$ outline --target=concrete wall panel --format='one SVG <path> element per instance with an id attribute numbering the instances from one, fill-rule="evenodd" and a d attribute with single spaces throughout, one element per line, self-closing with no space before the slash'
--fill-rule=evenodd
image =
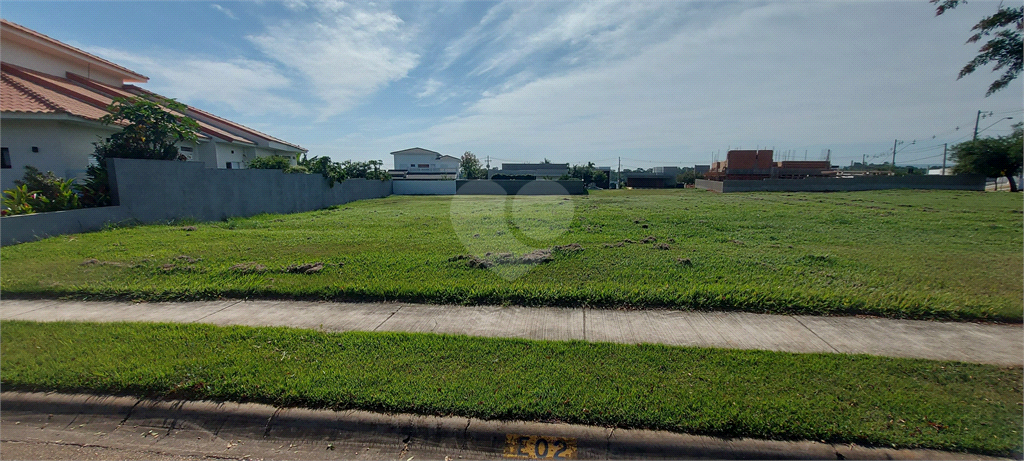
<path id="1" fill-rule="evenodd" d="M 505 180 L 457 180 L 457 195 L 587 195 L 588 193 L 582 181 L 527 181 Z"/>
<path id="2" fill-rule="evenodd" d="M 8 217 L 2 218 L 2 235 L 0 241 L 4 245 L 35 240 L 47 236 L 98 230 L 108 223 L 129 220 L 147 223 L 189 218 L 201 221 L 214 221 L 266 213 L 293 213 L 320 209 L 357 200 L 385 197 L 392 194 L 392 181 L 353 179 L 331 185 L 322 175 L 286 174 L 279 170 L 244 169 L 240 170 L 210 169 L 200 162 L 177 162 L 129 159 L 109 159 L 108 164 L 113 199 L 118 206 Z"/>
<path id="3" fill-rule="evenodd" d="M 129 214 L 120 207 L 114 207 L 93 208 L 23 215 L 7 216 L 0 218 L 0 245 L 4 246 L 37 240 L 54 236 L 87 232 L 103 229 L 105 225 L 133 221 Z"/>
<path id="4" fill-rule="evenodd" d="M 456 195 L 456 180 L 440 180 L 436 181 L 416 180 L 400 180 L 393 182 L 393 191 L 395 195 Z"/>
<path id="5" fill-rule="evenodd" d="M 710 181 L 706 180 L 696 180 L 696 187 L 722 192 L 786 191 L 790 192 L 837 191 L 854 191 L 896 189 L 920 189 L 963 190 L 984 191 L 985 177 L 977 175 L 938 176 L 925 176 L 872 176 L 856 178 L 811 178 L 790 180 L 784 179 Z"/>

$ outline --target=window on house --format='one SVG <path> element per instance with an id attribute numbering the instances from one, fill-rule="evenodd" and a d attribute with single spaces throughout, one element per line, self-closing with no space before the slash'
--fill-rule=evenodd
<path id="1" fill-rule="evenodd" d="M 420 168 L 428 168 L 431 166 L 428 164 L 418 164 L 417 166 Z"/>
<path id="2" fill-rule="evenodd" d="M 12 166 L 8 147 L 2 147 L 0 150 L 0 168 L 7 169 L 13 168 Z"/>
<path id="3" fill-rule="evenodd" d="M 193 152 L 193 148 L 188 146 L 181 146 L 180 149 L 181 152 Z"/>

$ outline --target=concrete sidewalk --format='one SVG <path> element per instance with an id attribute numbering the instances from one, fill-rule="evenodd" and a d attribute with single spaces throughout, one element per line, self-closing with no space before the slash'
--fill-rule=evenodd
<path id="1" fill-rule="evenodd" d="M 130 303 L 41 300 L 1 300 L 0 320 L 67 321 L 127 321 L 201 323 L 221 325 L 283 326 L 331 331 L 405 331 L 553 340 L 582 340 L 633 344 L 643 343 L 799 352 L 853 353 L 1020 366 L 1024 361 L 1024 332 L 1021 325 L 985 324 L 864 318 L 773 315 L 727 312 L 698 312 L 663 310 L 622 311 L 605 309 L 419 305 L 404 303 L 344 303 L 281 301 L 243 301 L 233 300 L 179 303 Z"/>

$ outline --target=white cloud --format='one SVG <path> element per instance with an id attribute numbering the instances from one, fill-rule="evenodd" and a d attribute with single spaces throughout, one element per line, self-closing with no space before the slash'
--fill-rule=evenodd
<path id="1" fill-rule="evenodd" d="M 929 13 L 929 5 L 898 3 L 772 3 L 765 5 L 742 4 L 742 11 L 717 12 L 713 20 L 690 20 L 669 39 L 642 47 L 619 59 L 586 60 L 578 68 L 491 90 L 459 115 L 422 131 L 393 137 L 395 145 L 414 140 L 440 148 L 501 151 L 536 156 L 556 152 L 570 160 L 607 152 L 641 152 L 657 155 L 695 155 L 706 146 L 771 146 L 775 143 L 820 144 L 877 142 L 892 137 L 915 137 L 931 126 L 944 130 L 960 122 L 957 110 L 967 101 L 981 105 L 986 82 L 955 81 L 955 73 L 974 51 L 961 49 L 966 27 L 953 35 Z M 606 6 L 584 7 L 576 26 L 569 26 L 565 36 L 546 28 L 530 35 L 540 42 L 565 42 L 581 36 L 592 42 L 607 29 L 591 18 L 607 16 L 593 12 Z M 509 52 L 508 57 L 494 62 L 521 60 L 530 53 Z M 1020 97 L 1020 87 L 1001 97 Z M 506 63 L 493 68 L 511 68 Z"/>
<path id="2" fill-rule="evenodd" d="M 223 61 L 186 56 L 144 56 L 109 48 L 88 47 L 86 50 L 149 76 L 151 81 L 143 87 L 165 96 L 202 108 L 208 105 L 225 106 L 238 113 L 249 115 L 272 114 L 297 115 L 303 113 L 303 109 L 297 101 L 275 94 L 291 87 L 293 83 L 270 63 L 243 59 L 235 59 Z"/>
<path id="3" fill-rule="evenodd" d="M 212 8 L 224 14 L 229 18 L 234 20 L 238 20 L 238 17 L 234 15 L 234 13 L 229 9 L 222 6 L 218 4 L 211 4 Z"/>
<path id="4" fill-rule="evenodd" d="M 433 95 L 445 85 L 441 82 L 432 78 L 425 82 L 422 86 L 422 90 L 417 93 L 416 96 L 417 98 L 422 99 Z"/>
<path id="5" fill-rule="evenodd" d="M 569 50 L 569 56 L 561 62 L 570 66 L 604 60 L 613 60 L 631 54 L 646 45 L 663 39 L 691 8 L 690 4 L 675 2 L 602 2 L 525 4 L 518 2 L 504 2 L 491 8 L 480 23 L 446 48 L 441 67 L 448 68 L 460 59 L 472 60 L 475 54 L 486 57 L 471 70 L 472 75 L 496 74 L 500 75 L 521 66 L 550 65 L 549 61 L 540 56 L 551 52 Z"/>
<path id="6" fill-rule="evenodd" d="M 326 103 L 320 114 L 321 119 L 347 111 L 364 101 L 366 97 L 402 78 L 418 64 L 419 55 L 406 49 L 412 36 L 401 19 L 389 11 L 368 11 L 350 7 L 341 2 L 313 4 L 322 16 L 310 23 L 301 24 L 286 22 L 268 27 L 264 33 L 246 37 L 263 53 L 306 77 L 312 85 L 311 90 Z"/>
<path id="7" fill-rule="evenodd" d="M 304 0 L 283 0 L 283 5 L 288 9 L 294 11 L 302 11 L 307 10 L 308 6 Z"/>

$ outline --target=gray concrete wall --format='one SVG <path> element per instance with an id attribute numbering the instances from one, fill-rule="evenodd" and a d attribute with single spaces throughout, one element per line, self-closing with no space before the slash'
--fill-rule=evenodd
<path id="1" fill-rule="evenodd" d="M 587 195 L 588 193 L 582 181 L 549 181 L 545 180 L 531 181 L 501 180 L 457 180 L 457 195 Z"/>
<path id="2" fill-rule="evenodd" d="M 978 175 L 957 175 L 955 176 L 875 176 L 839 179 L 833 178 L 810 178 L 793 180 L 781 179 L 751 180 L 732 180 L 718 181 L 696 180 L 696 187 L 722 192 L 786 191 L 793 192 L 882 190 L 887 189 L 931 189 L 984 191 L 985 177 Z"/>
<path id="3" fill-rule="evenodd" d="M 241 170 L 207 169 L 202 162 L 180 162 L 128 159 L 108 159 L 108 166 L 112 198 L 117 206 L 4 217 L 0 219 L 0 246 L 36 240 L 50 236 L 99 230 L 109 223 L 132 221 L 147 223 L 187 218 L 203 221 L 214 221 L 263 213 L 293 213 L 320 209 L 357 200 L 385 197 L 392 194 L 392 181 L 352 179 L 329 186 L 329 182 L 319 174 L 286 174 L 279 170 L 245 169 Z"/>
<path id="4" fill-rule="evenodd" d="M 54 236 L 94 231 L 102 229 L 108 224 L 113 224 L 133 221 L 131 217 L 122 207 L 113 206 L 111 207 L 93 208 L 22 215 L 7 216 L 0 218 L 0 246 L 5 246 L 20 243 L 33 241 Z"/>
<path id="5" fill-rule="evenodd" d="M 393 194 L 398 195 L 456 195 L 456 180 L 397 180 L 393 182 Z"/>
<path id="6" fill-rule="evenodd" d="M 714 181 L 702 179 L 695 179 L 695 188 L 699 188 L 713 191 L 718 192 L 723 192 L 723 181 Z"/>
<path id="7" fill-rule="evenodd" d="M 362 199 L 384 197 L 392 194 L 392 181 L 374 181 L 362 179 L 347 180 L 330 187 L 328 180 L 317 174 L 286 174 L 279 170 L 244 169 L 240 170 L 208 169 L 198 162 L 175 162 L 129 159 L 110 159 L 108 163 L 112 193 L 116 202 L 142 223 L 184 218 L 192 218 L 203 221 L 223 220 L 229 217 L 243 217 L 263 213 L 292 213 L 314 210 Z"/>

